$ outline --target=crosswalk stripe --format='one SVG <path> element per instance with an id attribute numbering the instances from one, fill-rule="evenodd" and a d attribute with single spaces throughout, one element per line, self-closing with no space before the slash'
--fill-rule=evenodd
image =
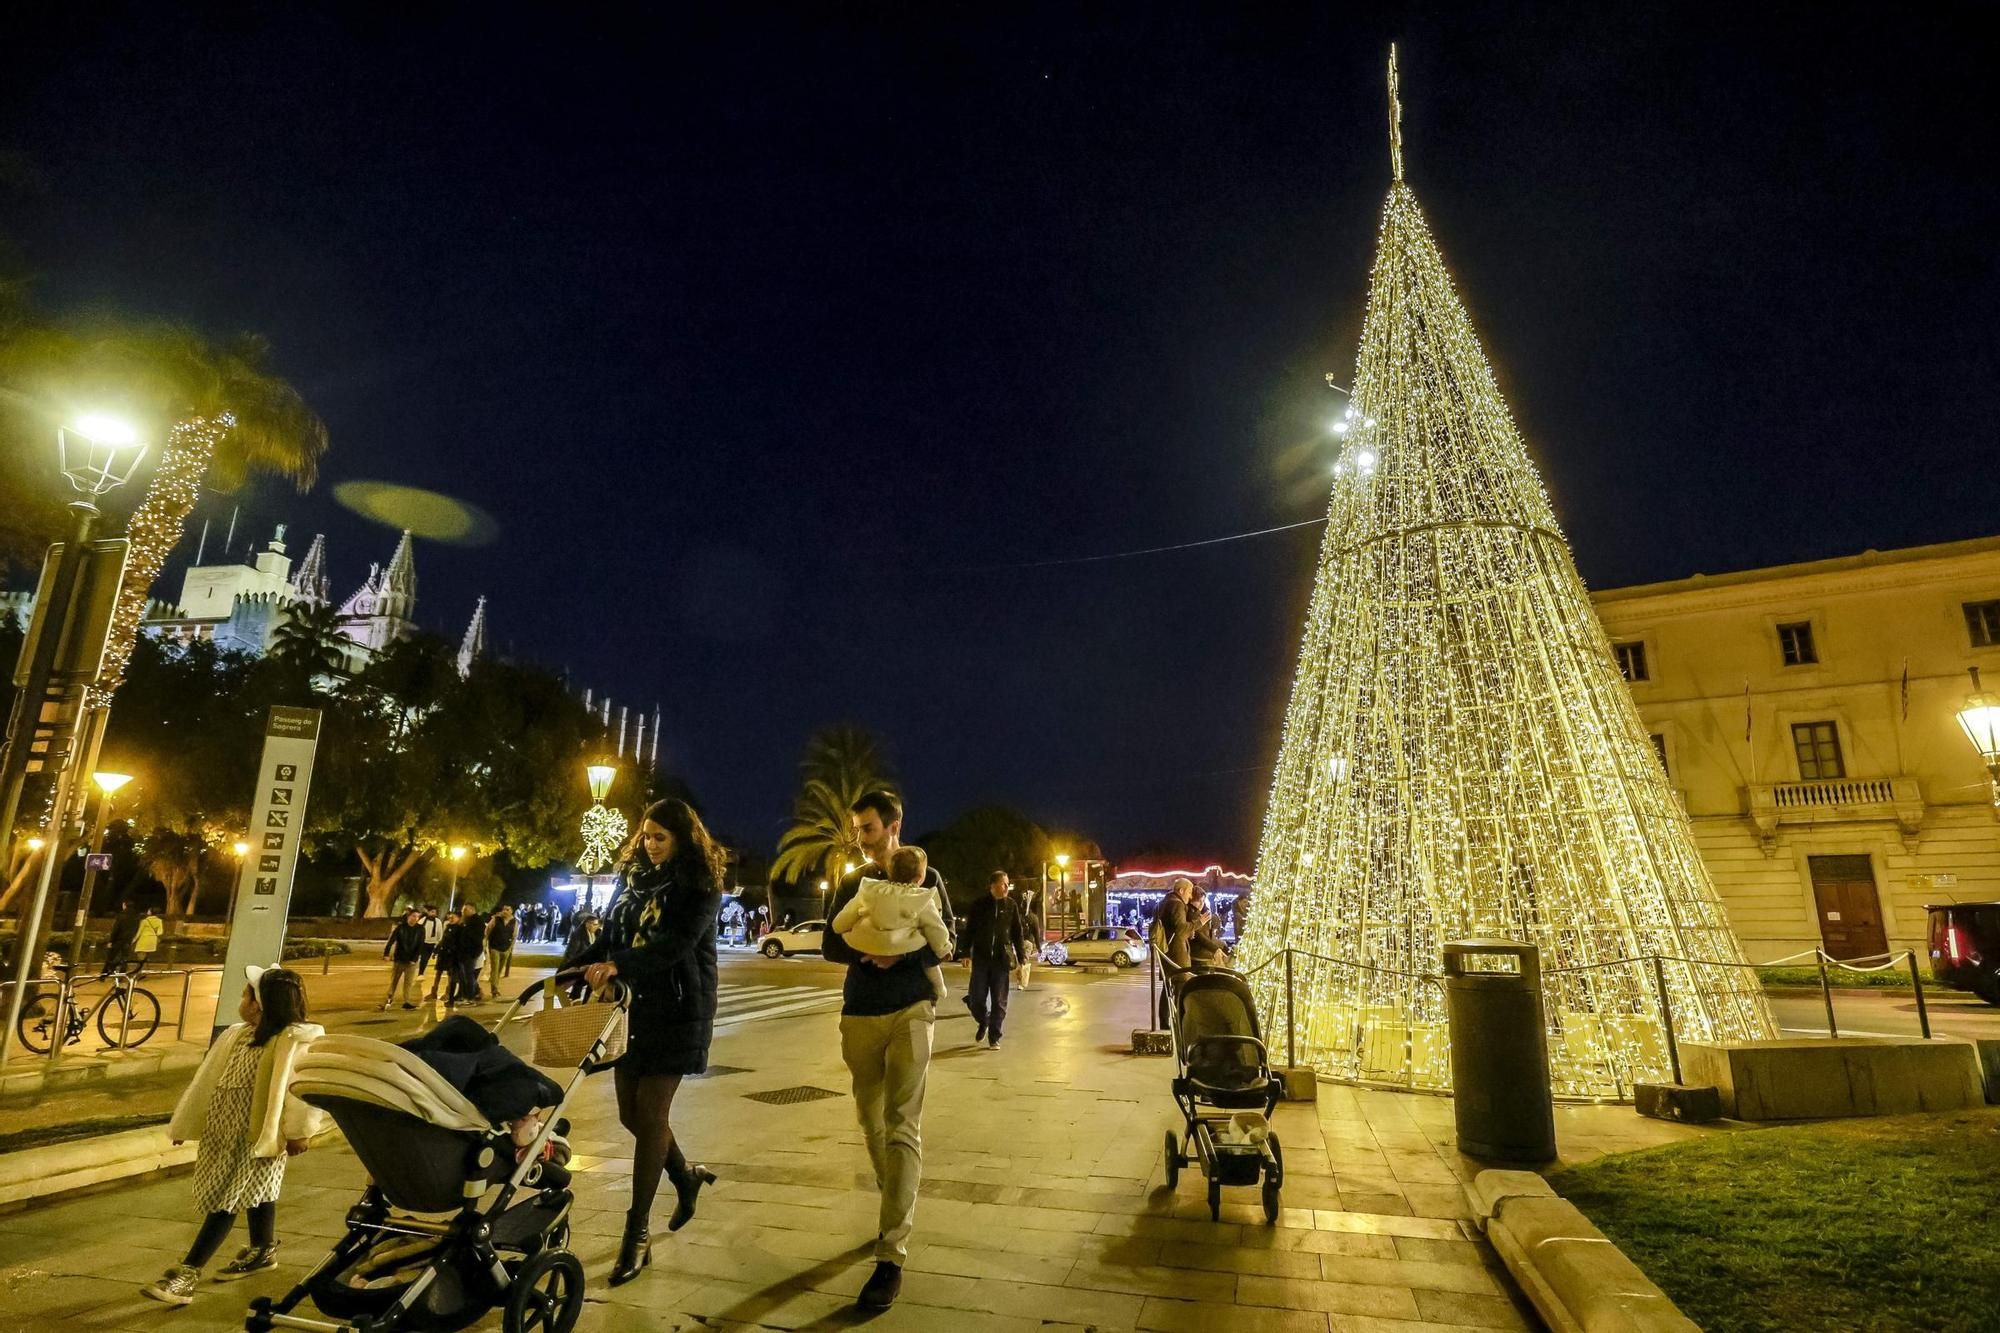
<path id="1" fill-rule="evenodd" d="M 719 1008 L 716 1020 L 717 1027 L 739 1024 L 766 1018 L 790 1015 L 834 1007 L 840 1002 L 840 992 L 812 988 L 818 993 L 806 998 L 777 994 L 737 1003 L 726 1003 Z"/>

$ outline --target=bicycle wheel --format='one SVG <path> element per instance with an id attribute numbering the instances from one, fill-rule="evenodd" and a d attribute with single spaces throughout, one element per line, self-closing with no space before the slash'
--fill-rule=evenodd
<path id="1" fill-rule="evenodd" d="M 17 1026 L 18 1038 L 27 1049 L 36 1054 L 48 1054 L 59 1028 L 57 998 L 49 995 L 36 995 L 23 1004 Z"/>
<path id="2" fill-rule="evenodd" d="M 100 1035 L 107 1046 L 117 1046 L 121 1025 L 125 1032 L 124 1048 L 135 1048 L 145 1043 L 157 1030 L 161 1012 L 158 1000 L 152 992 L 135 986 L 129 990 L 130 1023 L 123 1021 L 128 992 L 114 991 L 98 1009 L 97 1024 Z"/>

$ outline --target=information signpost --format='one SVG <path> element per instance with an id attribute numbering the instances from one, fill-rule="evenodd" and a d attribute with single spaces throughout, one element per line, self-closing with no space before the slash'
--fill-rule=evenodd
<path id="1" fill-rule="evenodd" d="M 246 983 L 247 966 L 278 964 L 282 959 L 287 920 L 322 714 L 314 709 L 274 706 L 270 712 L 254 798 L 248 840 L 250 849 L 242 858 L 212 1036 L 235 1022 L 235 1000 Z"/>

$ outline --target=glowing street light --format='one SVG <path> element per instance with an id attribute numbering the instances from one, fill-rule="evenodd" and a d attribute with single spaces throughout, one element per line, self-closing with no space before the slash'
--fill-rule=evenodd
<path id="1" fill-rule="evenodd" d="M 2000 698 L 1983 691 L 1978 667 L 1970 667 L 1969 672 L 1974 691 L 1967 699 L 1956 716 L 1962 729 L 1985 765 L 1992 783 L 1996 808 L 2000 808 Z"/>
<path id="2" fill-rule="evenodd" d="M 584 814 L 580 829 L 583 845 L 576 867 L 585 876 L 594 875 L 611 863 L 630 830 L 623 813 L 603 804 L 617 773 L 617 766 L 607 759 L 602 759 L 586 767 L 587 782 L 594 803 Z"/>
<path id="3" fill-rule="evenodd" d="M 242 840 L 238 840 L 232 843 L 232 850 L 235 856 L 240 859 L 246 855 L 250 849 L 250 844 L 246 841 Z"/>
<path id="4" fill-rule="evenodd" d="M 92 774 L 92 781 L 100 792 L 96 822 L 88 845 L 90 854 L 86 860 L 85 872 L 78 899 L 70 949 L 70 958 L 80 965 L 84 957 L 85 932 L 99 869 L 109 860 L 103 853 L 103 844 L 113 802 L 117 793 L 134 780 L 131 775 L 107 771 L 97 771 Z"/>
<path id="5" fill-rule="evenodd" d="M 448 900 L 447 915 L 455 908 L 455 901 L 461 864 L 467 853 L 467 848 L 462 845 L 453 844 L 448 847 L 447 855 L 452 867 L 452 875 L 450 893 Z"/>

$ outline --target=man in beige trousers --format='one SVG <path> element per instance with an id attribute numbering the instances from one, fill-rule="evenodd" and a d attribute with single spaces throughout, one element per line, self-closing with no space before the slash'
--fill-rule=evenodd
<path id="1" fill-rule="evenodd" d="M 847 965 L 841 1021 L 842 1053 L 850 1072 L 857 1111 L 881 1197 L 875 1269 L 856 1301 L 865 1310 L 889 1308 L 899 1293 L 922 1173 L 921 1118 L 935 1021 L 935 1000 L 927 969 L 941 962 L 928 946 L 897 956 L 862 955 L 829 929 L 824 936 L 823 957 Z M 847 874 L 826 910 L 829 920 L 857 893 L 863 876 L 880 878 L 899 844 L 903 805 L 892 793 L 874 790 L 857 801 L 850 812 L 855 837 L 870 862 Z M 922 881 L 940 896 L 941 916 L 951 921 L 942 879 L 933 866 Z"/>

